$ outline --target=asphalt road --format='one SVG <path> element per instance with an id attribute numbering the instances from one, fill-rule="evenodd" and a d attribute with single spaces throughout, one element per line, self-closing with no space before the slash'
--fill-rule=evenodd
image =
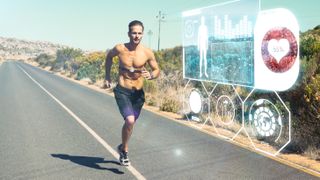
<path id="1" fill-rule="evenodd" d="M 116 147 L 120 142 L 120 132 L 123 121 L 119 113 L 113 97 L 95 91 L 64 79 L 50 73 L 20 62 L 7 61 L 0 66 L 0 179 L 137 179 L 273 179 L 318 179 L 313 176 L 242 148 L 149 112 L 143 110 L 141 116 L 136 125 L 130 143 L 130 150 L 129 154 L 132 164 L 129 168 L 119 165 L 115 151 Z"/>

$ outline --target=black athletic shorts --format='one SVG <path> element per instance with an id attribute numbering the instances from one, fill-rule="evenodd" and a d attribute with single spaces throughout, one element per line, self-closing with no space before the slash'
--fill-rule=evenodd
<path id="1" fill-rule="evenodd" d="M 137 120 L 139 116 L 143 105 L 145 101 L 145 95 L 143 89 L 139 90 L 133 90 L 123 87 L 118 84 L 114 89 L 113 91 L 114 91 L 115 98 L 119 108 L 119 110 L 124 119 L 126 119 L 127 116 L 134 115 L 135 119 L 136 120 Z"/>

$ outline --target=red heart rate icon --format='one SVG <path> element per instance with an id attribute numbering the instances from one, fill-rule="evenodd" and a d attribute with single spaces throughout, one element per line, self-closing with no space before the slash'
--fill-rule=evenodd
<path id="1" fill-rule="evenodd" d="M 294 64 L 297 57 L 298 51 L 298 45 L 296 39 L 294 35 L 288 28 L 284 27 L 276 27 L 271 29 L 265 34 L 265 35 L 262 41 L 261 51 L 262 55 L 262 58 L 265 64 L 272 72 L 281 73 L 288 71 Z"/>

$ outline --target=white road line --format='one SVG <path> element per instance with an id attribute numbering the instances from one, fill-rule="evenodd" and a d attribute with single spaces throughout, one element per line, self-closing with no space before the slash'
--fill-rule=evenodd
<path id="1" fill-rule="evenodd" d="M 81 125 L 100 143 L 102 145 L 117 159 L 118 159 L 118 155 L 119 156 L 117 152 L 92 129 L 75 114 L 59 100 L 54 96 L 39 83 L 35 80 L 19 65 L 17 66 L 36 84 L 52 98 L 64 109 Z M 146 178 L 138 171 L 132 166 L 131 165 L 126 167 L 138 180 L 145 180 Z"/>

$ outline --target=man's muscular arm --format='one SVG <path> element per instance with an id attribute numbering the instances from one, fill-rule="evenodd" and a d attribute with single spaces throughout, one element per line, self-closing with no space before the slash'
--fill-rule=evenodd
<path id="1" fill-rule="evenodd" d="M 107 53 L 105 63 L 105 78 L 104 87 L 109 88 L 110 88 L 111 83 L 111 79 L 110 74 L 113 61 L 112 62 L 113 57 L 117 56 L 119 54 L 118 45 L 116 46 Z"/>
<path id="2" fill-rule="evenodd" d="M 158 77 L 160 73 L 160 70 L 157 62 L 153 52 L 151 51 L 153 50 L 148 49 L 147 52 L 148 56 L 149 60 L 148 58 L 148 63 L 152 70 L 153 71 L 149 72 L 149 77 L 146 78 L 148 79 L 154 79 Z"/>

